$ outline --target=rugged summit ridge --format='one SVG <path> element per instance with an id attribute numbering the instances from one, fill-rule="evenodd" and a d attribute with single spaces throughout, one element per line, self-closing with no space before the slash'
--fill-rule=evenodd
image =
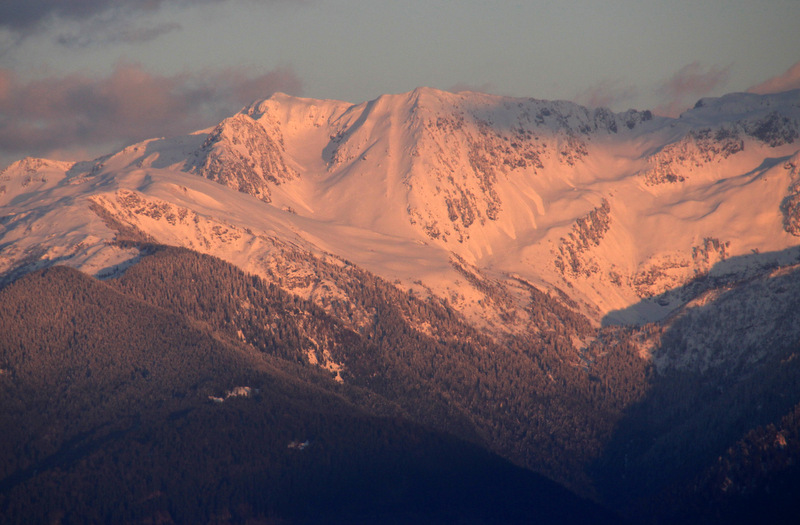
<path id="1" fill-rule="evenodd" d="M 150 140 L 93 162 L 70 166 L 26 160 L 3 171 L 4 239 L 3 268 L 62 259 L 95 272 L 123 263 L 126 254 L 107 244 L 114 234 L 105 227 L 109 216 L 158 240 L 203 249 L 263 275 L 268 269 L 272 238 L 346 259 L 412 290 L 448 299 L 469 318 L 499 321 L 484 288 L 462 281 L 454 256 L 479 269 L 491 286 L 519 296 L 517 276 L 547 292 L 566 289 L 579 310 L 597 320 L 681 285 L 710 270 L 717 260 L 754 252 L 777 252 L 796 245 L 796 161 L 800 132 L 800 90 L 774 95 L 733 94 L 700 102 L 676 120 L 653 116 L 651 112 L 592 110 L 569 102 L 522 99 L 420 88 L 409 93 L 383 96 L 359 105 L 278 95 L 256 102 L 211 129 L 183 137 Z M 625 313 L 627 321 L 661 319 L 680 304 L 655 304 Z M 138 199 L 156 208 L 183 210 L 160 214 L 127 205 Z M 55 216 L 86 217 L 65 230 Z M 105 210 L 103 221 L 87 210 L 86 199 Z M 42 231 L 41 236 L 23 239 L 22 230 Z M 50 226 L 39 222 L 46 216 L 54 219 Z M 224 188 L 200 183 L 204 178 Z M 224 187 L 243 194 L 235 198 Z"/>

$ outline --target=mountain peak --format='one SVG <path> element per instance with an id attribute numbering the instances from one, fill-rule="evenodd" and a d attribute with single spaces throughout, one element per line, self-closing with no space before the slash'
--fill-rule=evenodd
<path id="1" fill-rule="evenodd" d="M 14 162 L 7 166 L 1 173 L 32 173 L 44 169 L 56 169 L 67 170 L 76 162 L 68 161 L 61 161 L 43 158 L 33 157 L 29 156 Z"/>

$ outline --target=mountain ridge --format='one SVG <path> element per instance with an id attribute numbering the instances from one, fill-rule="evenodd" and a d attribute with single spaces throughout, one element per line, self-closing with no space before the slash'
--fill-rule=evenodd
<path id="1" fill-rule="evenodd" d="M 592 110 L 564 101 L 552 102 L 469 93 L 454 94 L 421 87 L 409 93 L 385 96 L 360 104 L 297 98 L 281 94 L 255 102 L 211 129 L 182 137 L 144 141 L 86 165 L 21 161 L 3 171 L 0 192 L 7 224 L 24 218 L 8 205 L 35 193 L 36 184 L 48 193 L 62 193 L 61 202 L 74 202 L 82 182 L 120 221 L 136 222 L 136 213 L 119 216 L 119 200 L 98 184 L 104 179 L 114 186 L 127 177 L 144 200 L 155 197 L 180 208 L 202 210 L 196 221 L 211 220 L 211 229 L 222 227 L 214 217 L 229 216 L 226 225 L 250 230 L 249 217 L 268 213 L 266 207 L 233 216 L 221 203 L 234 198 L 183 180 L 184 196 L 170 192 L 147 196 L 149 191 L 189 174 L 210 180 L 271 205 L 273 224 L 284 224 L 280 238 L 298 240 L 320 251 L 337 254 L 404 286 L 447 298 L 464 297 L 460 309 L 475 322 L 493 314 L 479 304 L 481 292 L 459 283 L 458 272 L 449 262 L 451 252 L 479 268 L 503 287 L 513 286 L 508 275 L 517 275 L 545 290 L 568 289 L 582 312 L 595 319 L 687 281 L 719 259 L 756 250 L 773 251 L 791 246 L 795 207 L 786 187 L 796 187 L 794 171 L 782 172 L 780 164 L 796 165 L 800 90 L 774 95 L 733 94 L 699 101 L 697 107 L 672 120 L 648 112 Z M 381 255 L 370 246 L 380 239 L 403 244 L 403 252 L 430 269 L 426 277 L 414 263 L 398 267 L 398 250 Z M 589 239 L 585 223 L 603 209 L 603 236 Z M 761 199 L 753 218 L 743 213 L 744 201 Z M 20 254 L 5 254 L 2 267 L 20 265 Z M 232 248 L 198 240 L 220 256 Z M 180 244 L 180 231 L 161 239 Z M 92 230 L 92 237 L 108 239 L 108 232 Z M 75 253 L 75 243 L 53 251 Z M 342 235 L 361 241 L 341 244 Z M 763 233 L 757 236 L 751 224 L 759 224 Z M 241 256 L 227 258 L 243 267 Z M 15 236 L 5 225 L 4 238 Z M 41 180 L 50 177 L 60 188 Z"/>

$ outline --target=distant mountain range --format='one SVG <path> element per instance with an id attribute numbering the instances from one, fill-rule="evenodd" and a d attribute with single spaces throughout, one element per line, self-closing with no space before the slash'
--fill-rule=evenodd
<path id="1" fill-rule="evenodd" d="M 796 488 L 800 381 L 800 90 L 771 95 L 737 94 L 702 100 L 678 118 L 657 117 L 647 110 L 620 113 L 557 102 L 421 89 L 356 105 L 281 95 L 256 102 L 212 128 L 184 136 L 151 139 L 92 161 L 75 163 L 26 158 L 0 172 L 0 280 L 4 287 L 3 330 L 13 335 L 0 344 L 6 419 L 22 429 L 5 450 L 0 503 L 24 518 L 23 492 L 55 482 L 56 470 L 81 480 L 92 461 L 127 450 L 141 423 L 115 431 L 113 421 L 138 413 L 132 403 L 165 416 L 149 427 L 158 453 L 175 426 L 165 406 L 207 415 L 244 376 L 266 385 L 278 373 L 297 388 L 344 396 L 361 417 L 382 419 L 389 413 L 413 432 L 447 433 L 529 470 L 542 474 L 634 521 L 732 521 L 755 501 L 774 522 L 798 509 L 783 500 Z M 221 357 L 197 362 L 188 348 L 167 384 L 145 386 L 136 376 L 163 366 L 162 343 L 132 335 L 148 329 L 123 320 L 133 306 L 204 333 Z M 118 514 L 132 522 L 142 513 L 174 521 L 238 521 L 235 505 L 250 505 L 240 521 L 274 515 L 293 522 L 324 516 L 298 513 L 282 499 L 260 507 L 250 495 L 237 495 L 220 504 L 226 512 L 191 515 L 172 505 L 167 493 L 156 512 Z M 39 300 L 88 307 L 112 293 L 116 313 L 104 321 L 54 312 L 26 316 L 19 305 Z M 735 450 L 764 439 L 778 443 L 758 474 Z M 79 406 L 101 403 L 92 389 L 128 385 L 82 421 Z M 70 401 L 42 413 L 39 382 Z M 55 491 L 48 504 L 79 521 L 66 492 Z M 54 316 L 52 347 L 39 341 L 41 315 Z M 42 282 L 58 276 L 60 294 L 45 300 Z M 447 522 L 447 509 L 420 506 L 433 522 Z M 519 496 L 520 512 L 506 517 L 523 523 L 533 508 Z M 216 457 L 221 470 L 231 455 L 248 454 L 235 448 Z M 108 329 L 126 334 L 105 344 L 100 334 Z M 52 266 L 68 266 L 82 273 L 53 273 Z M 168 473 L 160 473 L 163 486 L 178 487 Z M 57 422 L 50 436 L 43 413 Z M 373 455 L 404 453 L 389 446 Z M 402 496 L 378 513 L 385 518 Z M 490 469 L 507 469 L 498 457 Z"/>

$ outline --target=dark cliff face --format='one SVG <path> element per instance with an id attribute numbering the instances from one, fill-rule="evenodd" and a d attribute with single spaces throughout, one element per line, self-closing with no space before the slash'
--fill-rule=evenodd
<path id="1" fill-rule="evenodd" d="M 786 144 L 792 144 L 799 137 L 798 128 L 800 125 L 797 121 L 779 113 L 774 111 L 764 117 L 747 122 L 743 125 L 745 132 L 749 135 L 772 147 L 777 147 Z"/>

